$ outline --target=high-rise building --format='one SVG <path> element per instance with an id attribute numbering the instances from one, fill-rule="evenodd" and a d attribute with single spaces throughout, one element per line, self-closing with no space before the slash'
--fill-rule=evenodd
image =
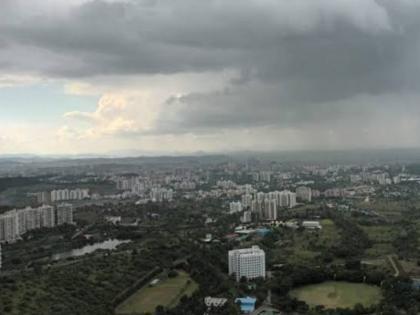
<path id="1" fill-rule="evenodd" d="M 247 279 L 264 278 L 266 273 L 265 258 L 265 252 L 257 246 L 252 246 L 251 248 L 243 249 L 232 250 L 228 252 L 229 266 L 229 275 L 235 275 L 237 282 L 243 277 Z"/>
<path id="2" fill-rule="evenodd" d="M 260 179 L 262 181 L 268 182 L 268 184 L 271 180 L 271 176 L 272 172 L 268 171 L 264 171 L 260 172 L 259 180 Z"/>
<path id="3" fill-rule="evenodd" d="M 292 208 L 296 206 L 296 194 L 287 190 L 283 190 L 285 191 L 281 191 L 279 196 L 280 202 L 279 206 L 282 207 Z"/>
<path id="4" fill-rule="evenodd" d="M 252 206 L 252 195 L 247 193 L 247 194 L 242 195 L 242 202 L 243 208 L 247 208 Z"/>
<path id="5" fill-rule="evenodd" d="M 301 187 L 296 188 L 296 197 L 301 200 L 311 202 L 312 196 L 312 191 L 310 187 L 303 186 L 299 186 Z"/>
<path id="6" fill-rule="evenodd" d="M 229 209 L 231 214 L 239 212 L 243 211 L 242 210 L 242 206 L 241 202 L 237 201 L 238 202 L 231 202 L 229 205 Z"/>
<path id="7" fill-rule="evenodd" d="M 69 200 L 82 200 L 88 198 L 89 198 L 89 189 L 83 189 L 78 188 L 71 190 L 65 189 L 59 190 L 55 190 L 51 191 L 50 196 L 51 201 L 54 202 L 64 201 Z"/>
<path id="8" fill-rule="evenodd" d="M 18 216 L 16 210 L 12 210 L 0 216 L 0 242 L 12 242 L 16 241 L 19 235 L 18 232 Z"/>
<path id="9" fill-rule="evenodd" d="M 42 191 L 44 192 L 38 192 L 36 195 L 38 204 L 49 204 L 51 201 L 51 193 L 47 191 Z"/>
<path id="10" fill-rule="evenodd" d="M 57 225 L 68 224 L 73 224 L 73 208 L 72 204 L 66 203 L 61 204 L 57 205 Z"/>
<path id="11" fill-rule="evenodd" d="M 266 199 L 264 204 L 264 208 L 263 217 L 265 220 L 277 220 L 277 203 L 276 199 Z"/>
<path id="12" fill-rule="evenodd" d="M 17 210 L 18 220 L 18 234 L 21 235 L 31 230 L 41 228 L 42 224 L 41 219 L 39 208 L 34 208 L 28 207 L 24 209 Z"/>
<path id="13" fill-rule="evenodd" d="M 252 222 L 252 212 L 249 210 L 245 210 L 247 211 L 244 211 L 242 216 L 241 218 L 241 222 L 244 223 L 248 223 Z"/>
<path id="14" fill-rule="evenodd" d="M 173 191 L 172 189 L 158 188 L 154 187 L 156 188 L 152 188 L 150 192 L 150 198 L 152 201 L 153 202 L 172 201 L 173 199 Z"/>
<path id="15" fill-rule="evenodd" d="M 45 227 L 46 228 L 51 228 L 56 226 L 56 212 L 53 206 L 44 205 L 43 206 L 36 208 L 27 207 L 27 208 L 16 210 L 12 210 L 0 215 L 0 242 L 12 242 L 17 240 L 20 236 L 29 231 Z M 68 210 L 63 215 L 60 210 L 60 224 L 64 224 L 61 221 L 72 222 L 72 214 Z"/>
<path id="16" fill-rule="evenodd" d="M 55 212 L 54 207 L 46 205 L 42 205 L 44 206 L 38 208 L 37 211 L 38 211 L 41 223 L 41 227 L 45 227 L 50 228 L 55 226 Z"/>

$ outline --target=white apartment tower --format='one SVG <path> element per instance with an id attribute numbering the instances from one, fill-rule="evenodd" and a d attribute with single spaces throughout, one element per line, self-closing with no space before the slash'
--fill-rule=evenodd
<path id="1" fill-rule="evenodd" d="M 241 212 L 243 208 L 241 202 L 237 201 L 238 202 L 231 202 L 229 205 L 230 214 L 237 213 L 237 212 Z"/>
<path id="2" fill-rule="evenodd" d="M 297 188 L 296 189 L 296 197 L 303 201 L 306 201 L 311 202 L 312 196 L 312 191 L 310 187 L 301 186 Z"/>
<path id="3" fill-rule="evenodd" d="M 243 249 L 232 250 L 228 252 L 229 266 L 229 275 L 235 274 L 237 282 L 243 277 L 248 279 L 265 278 L 266 271 L 265 260 L 265 252 L 257 246 L 252 246 L 251 248 Z"/>
<path id="4" fill-rule="evenodd" d="M 68 224 L 73 224 L 73 208 L 72 204 L 66 203 L 61 204 L 57 205 L 57 225 Z"/>
<path id="5" fill-rule="evenodd" d="M 40 217 L 41 225 L 43 227 L 51 228 L 55 226 L 55 212 L 54 207 L 46 205 L 42 205 L 44 206 L 40 207 L 37 209 Z"/>
<path id="6" fill-rule="evenodd" d="M 0 243 L 3 242 L 12 242 L 16 241 L 19 235 L 18 234 L 18 218 L 16 210 L 12 210 L 0 216 Z"/>

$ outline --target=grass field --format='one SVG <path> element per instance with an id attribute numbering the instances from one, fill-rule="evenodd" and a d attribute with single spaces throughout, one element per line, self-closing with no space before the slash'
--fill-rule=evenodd
<path id="1" fill-rule="evenodd" d="M 192 280 L 188 274 L 183 271 L 179 271 L 179 275 L 174 278 L 169 278 L 163 279 L 156 285 L 152 287 L 148 286 L 143 287 L 118 306 L 116 310 L 116 314 L 121 315 L 150 313 L 154 313 L 157 306 L 160 305 L 169 308 L 176 306 L 183 295 L 189 296 L 198 289 L 198 285 Z"/>
<path id="2" fill-rule="evenodd" d="M 309 306 L 313 307 L 318 305 L 322 305 L 326 308 L 333 309 L 339 307 L 350 308 L 359 303 L 365 306 L 368 306 L 376 304 L 381 300 L 382 295 L 379 287 L 365 284 L 344 282 L 329 281 L 319 284 L 309 285 L 298 288 L 291 291 L 290 295 L 302 301 L 306 302 Z"/>

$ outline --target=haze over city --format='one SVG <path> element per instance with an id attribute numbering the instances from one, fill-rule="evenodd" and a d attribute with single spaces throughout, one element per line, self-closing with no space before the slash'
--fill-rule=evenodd
<path id="1" fill-rule="evenodd" d="M 415 0 L 314 0 L 274 1 L 270 0 L 214 1 L 181 0 L 143 1 L 114 0 L 1 0 L 0 8 L 0 154 L 108 154 L 127 152 L 164 154 L 198 152 L 228 152 L 242 150 L 271 151 L 292 150 L 419 147 L 420 117 L 419 109 L 420 49 L 419 33 L 420 2 Z"/>

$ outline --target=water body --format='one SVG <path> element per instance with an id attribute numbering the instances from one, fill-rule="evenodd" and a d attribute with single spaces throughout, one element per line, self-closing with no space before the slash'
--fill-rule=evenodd
<path id="1" fill-rule="evenodd" d="M 92 244 L 93 245 L 87 245 L 81 248 L 53 255 L 52 258 L 54 260 L 59 260 L 66 259 L 72 257 L 77 257 L 92 253 L 97 250 L 101 249 L 108 250 L 112 250 L 116 249 L 118 245 L 131 242 L 131 240 L 126 240 L 110 239 L 105 241 Z"/>

